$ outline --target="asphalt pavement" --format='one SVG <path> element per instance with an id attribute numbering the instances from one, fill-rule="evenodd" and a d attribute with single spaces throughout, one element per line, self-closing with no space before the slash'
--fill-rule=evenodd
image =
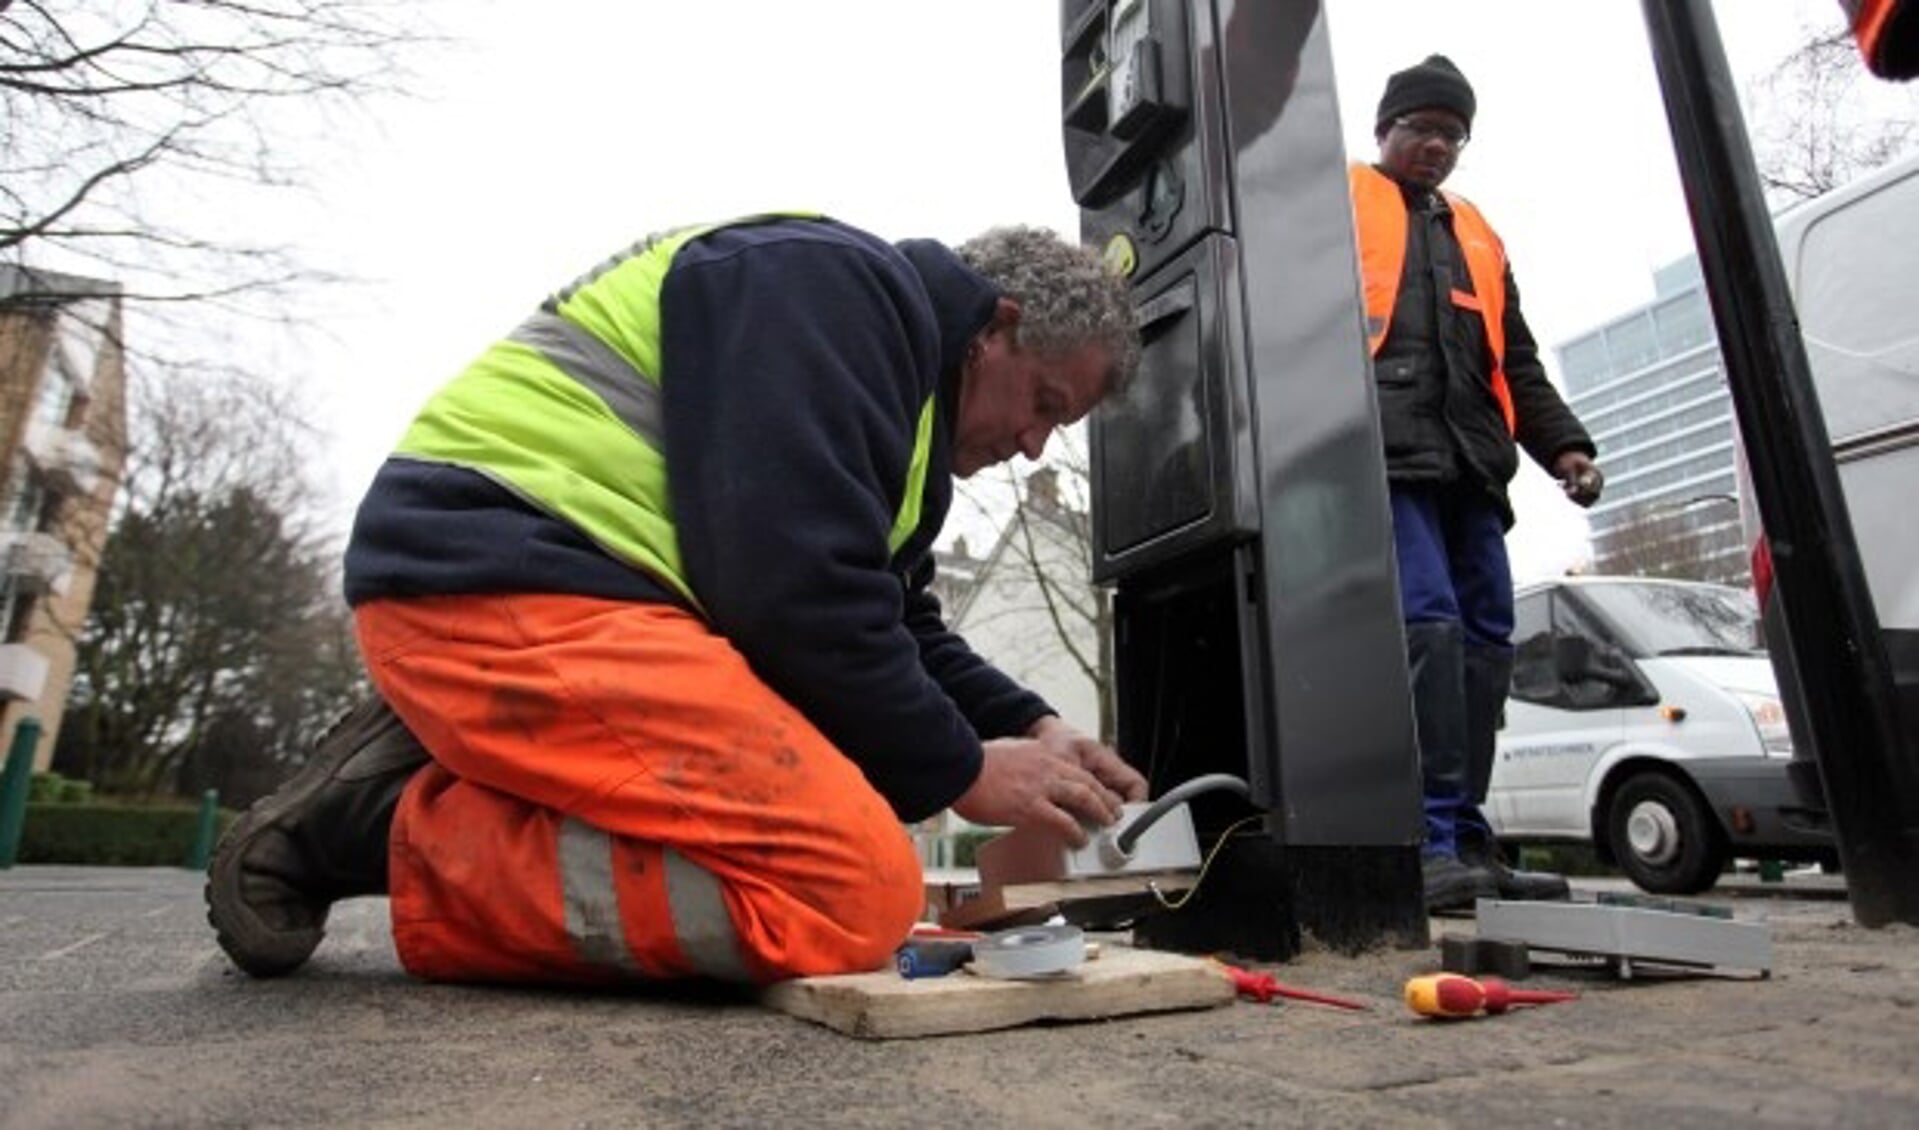
<path id="1" fill-rule="evenodd" d="M 239 975 L 221 955 L 205 922 L 198 875 L 176 870 L 18 867 L 0 876 L 0 1128 L 307 1126 L 376 1127 L 667 1127 L 687 1126 L 1188 1127 L 1913 1127 L 1919 1120 L 1919 929 L 1856 927 L 1837 877 L 1797 877 L 1779 885 L 1733 878 L 1704 900 L 1772 929 L 1776 967 L 1768 978 L 1638 971 L 1628 982 L 1591 965 L 1541 968 L 1525 986 L 1577 990 L 1581 999 L 1467 1022 L 1416 1018 L 1399 1000 L 1406 977 L 1436 968 L 1436 951 L 1383 950 L 1351 957 L 1314 950 L 1272 970 L 1283 982 L 1369 1001 L 1367 1013 L 1290 1002 L 903 1041 L 861 1042 L 724 993 L 614 995 L 426 984 L 405 977 L 392 954 L 382 899 L 343 904 L 316 959 L 297 976 L 264 983 Z M 1471 920 L 1437 920 L 1433 932 L 1472 932 Z"/>

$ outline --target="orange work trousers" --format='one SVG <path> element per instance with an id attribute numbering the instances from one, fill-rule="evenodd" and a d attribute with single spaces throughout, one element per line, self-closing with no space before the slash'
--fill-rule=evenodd
<path id="1" fill-rule="evenodd" d="M 408 972 L 432 979 L 595 983 L 702 976 L 750 983 L 883 967 L 924 905 L 920 867 L 901 822 L 855 766 L 803 716 L 757 677 L 734 647 L 690 613 L 668 606 L 573 596 L 489 594 L 374 601 L 355 610 L 358 640 L 374 683 L 434 758 L 403 792 L 390 837 L 391 908 L 396 946 Z"/>

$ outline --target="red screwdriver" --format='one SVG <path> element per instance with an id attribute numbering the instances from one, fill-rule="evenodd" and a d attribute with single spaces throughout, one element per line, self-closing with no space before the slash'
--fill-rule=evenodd
<path id="1" fill-rule="evenodd" d="M 1362 1002 L 1293 987 L 1280 982 L 1269 973 L 1253 973 L 1245 969 L 1214 959 L 1214 963 L 1230 977 L 1238 994 L 1260 1003 L 1269 1003 L 1276 997 L 1311 1002 L 1349 1010 L 1366 1010 L 1370 1007 Z"/>
<path id="2" fill-rule="evenodd" d="M 1578 994 L 1570 992 L 1514 989 L 1498 978 L 1488 977 L 1477 980 L 1459 974 L 1441 973 L 1412 978 L 1405 985 L 1404 998 L 1409 1008 L 1420 1015 L 1448 1019 L 1470 1018 L 1482 1014 L 1499 1014 L 1516 1005 L 1554 1003 L 1578 999 Z"/>

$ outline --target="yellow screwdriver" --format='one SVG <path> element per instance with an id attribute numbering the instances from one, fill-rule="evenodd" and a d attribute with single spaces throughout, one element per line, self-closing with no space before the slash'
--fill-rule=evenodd
<path id="1" fill-rule="evenodd" d="M 1405 985 L 1404 998 L 1409 1008 L 1420 1015 L 1444 1019 L 1459 1019 L 1504 1012 L 1514 1005 L 1553 1003 L 1578 999 L 1578 994 L 1570 992 L 1514 989 L 1498 978 L 1488 977 L 1478 980 L 1457 974 L 1442 973 L 1411 978 Z"/>

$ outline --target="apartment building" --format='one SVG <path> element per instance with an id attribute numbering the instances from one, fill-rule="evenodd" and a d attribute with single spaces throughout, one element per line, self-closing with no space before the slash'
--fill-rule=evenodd
<path id="1" fill-rule="evenodd" d="M 21 718 L 33 717 L 41 724 L 33 768 L 44 769 L 50 760 L 74 671 L 75 643 L 93 595 L 96 569 L 125 455 L 126 414 L 120 291 L 116 284 L 54 272 L 0 265 L 0 751 L 11 749 Z"/>
<path id="2" fill-rule="evenodd" d="M 1603 499 L 1588 513 L 1596 573 L 1673 573 L 1729 583 L 1743 583 L 1750 574 L 1737 505 L 1735 418 L 1698 261 L 1689 256 L 1655 273 L 1655 299 L 1555 348 L 1567 401 L 1594 437 L 1608 481 Z"/>

